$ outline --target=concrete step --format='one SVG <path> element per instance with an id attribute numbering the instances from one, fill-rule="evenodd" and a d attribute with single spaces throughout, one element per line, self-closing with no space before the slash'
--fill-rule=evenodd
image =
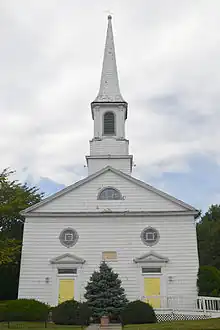
<path id="1" fill-rule="evenodd" d="M 86 330 L 122 330 L 122 325 L 119 323 L 110 323 L 110 324 L 106 326 L 102 326 L 99 324 L 92 324 L 88 326 Z"/>
<path id="2" fill-rule="evenodd" d="M 100 325 L 98 324 L 91 324 L 85 329 L 88 330 L 99 330 Z"/>
<path id="3" fill-rule="evenodd" d="M 122 330 L 122 325 L 117 323 L 110 323 L 110 324 L 106 326 L 101 326 L 101 324 L 99 329 L 102 330 Z"/>

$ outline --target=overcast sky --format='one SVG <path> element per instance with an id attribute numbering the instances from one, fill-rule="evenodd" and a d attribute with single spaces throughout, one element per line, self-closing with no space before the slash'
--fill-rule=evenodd
<path id="1" fill-rule="evenodd" d="M 89 141 L 93 134 L 93 124 L 90 107 L 90 103 L 98 93 L 107 24 L 107 16 L 110 10 L 113 16 L 113 25 L 118 69 L 122 95 L 129 104 L 127 127 L 127 137 L 130 141 L 130 151 L 134 156 L 136 167 L 134 171 L 135 176 L 204 210 L 212 203 L 220 203 L 220 21 L 220 0 L 117 0 L 113 1 L 101 0 L 0 0 L 0 169 L 10 166 L 17 171 L 17 178 L 39 184 L 48 194 L 87 175 L 84 156 L 89 153 Z"/>

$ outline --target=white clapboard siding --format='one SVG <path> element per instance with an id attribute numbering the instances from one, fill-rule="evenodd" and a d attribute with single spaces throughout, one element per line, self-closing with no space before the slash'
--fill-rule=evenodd
<path id="1" fill-rule="evenodd" d="M 106 139 L 98 140 L 94 140 L 90 141 L 90 154 L 91 156 L 96 155 L 109 155 L 107 154 L 114 155 L 128 155 L 128 144 L 129 146 L 128 140 L 119 140 L 111 138 L 104 138 Z"/>
<path id="2" fill-rule="evenodd" d="M 181 211 L 185 210 L 183 207 L 169 200 L 126 179 L 110 171 L 107 171 L 83 185 L 67 193 L 36 209 L 36 213 L 41 211 L 46 212 L 100 212 L 107 209 L 111 211 Z M 124 199 L 122 200 L 115 200 L 111 201 L 97 200 L 97 196 L 100 190 L 107 186 L 111 186 L 119 189 Z"/>
<path id="3" fill-rule="evenodd" d="M 198 267 L 196 232 L 193 216 L 176 216 L 162 217 L 143 217 L 133 218 L 127 217 L 119 218 L 100 218 L 28 218 L 24 227 L 24 236 L 19 289 L 19 298 L 35 298 L 56 306 L 57 279 L 50 261 L 51 259 L 66 253 L 70 253 L 86 260 L 85 264 L 80 268 L 76 283 L 76 299 L 83 299 L 84 288 L 93 271 L 99 267 L 103 251 L 117 251 L 117 261 L 110 263 L 114 269 L 119 274 L 129 300 L 140 298 L 143 294 L 143 279 L 140 268 L 132 259 L 139 257 L 143 254 L 152 251 L 170 259 L 163 271 L 164 291 L 162 295 L 171 295 L 196 297 L 196 279 Z M 160 240 L 154 247 L 148 247 L 143 244 L 140 238 L 141 231 L 148 226 L 154 226 L 160 233 Z M 75 247 L 67 248 L 61 245 L 59 241 L 60 232 L 67 227 L 74 228 L 78 233 L 79 239 Z M 173 280 L 170 284 L 167 276 L 172 276 Z M 49 276 L 49 284 L 44 280 Z"/>
<path id="4" fill-rule="evenodd" d="M 115 158 L 106 158 L 102 157 L 104 158 L 89 158 L 88 161 L 88 175 L 95 173 L 100 170 L 107 166 L 110 166 L 114 168 L 127 174 L 130 174 L 131 172 L 131 161 L 129 157 L 127 158 L 119 158 L 121 159 Z"/>

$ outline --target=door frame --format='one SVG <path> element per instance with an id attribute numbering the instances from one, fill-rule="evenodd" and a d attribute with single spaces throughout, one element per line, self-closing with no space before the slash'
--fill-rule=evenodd
<path id="1" fill-rule="evenodd" d="M 149 251 L 141 256 L 134 259 L 134 261 L 136 264 L 139 271 L 140 294 L 140 298 L 138 299 L 142 300 L 145 295 L 144 288 L 144 278 L 151 278 L 156 277 L 156 278 L 160 277 L 160 295 L 166 297 L 167 297 L 168 284 L 166 271 L 167 269 L 167 265 L 169 261 L 169 259 L 153 251 Z M 159 273 L 142 273 L 142 268 L 145 268 L 143 267 L 156 268 L 161 268 L 161 272 Z"/>
<path id="2" fill-rule="evenodd" d="M 157 264 L 143 263 L 144 264 L 139 264 L 139 268 L 140 284 L 140 292 L 141 300 L 143 300 L 144 295 L 145 297 L 144 286 L 144 279 L 147 278 L 160 278 L 160 296 L 165 298 L 163 299 L 161 299 L 161 308 L 165 307 L 166 303 L 167 292 L 168 286 L 167 276 L 165 271 L 166 265 Z M 161 267 L 161 272 L 159 273 L 151 273 L 143 274 L 142 271 L 142 267 Z"/>
<path id="3" fill-rule="evenodd" d="M 52 268 L 52 286 L 51 299 L 53 303 L 52 302 L 53 307 L 58 305 L 59 291 L 59 282 L 60 278 L 65 279 L 73 279 L 74 281 L 74 299 L 78 301 L 82 301 L 82 288 L 81 288 L 83 281 L 83 268 L 85 261 L 85 260 L 76 256 L 72 254 L 67 253 L 60 256 L 54 258 L 50 260 L 50 261 Z M 77 269 L 77 273 L 75 274 L 58 274 L 58 269 L 60 269 L 61 268 L 63 269 L 68 268 L 73 268 Z"/>

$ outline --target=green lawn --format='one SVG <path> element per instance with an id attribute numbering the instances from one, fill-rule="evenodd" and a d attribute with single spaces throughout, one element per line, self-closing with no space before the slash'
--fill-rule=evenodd
<path id="1" fill-rule="evenodd" d="M 74 330 L 82 330 L 82 328 L 78 326 L 72 326 L 74 325 L 66 326 L 59 326 L 52 323 L 47 323 L 47 328 L 45 328 L 45 323 L 43 322 L 10 322 L 9 327 L 11 329 L 24 330 L 28 329 L 39 330 L 47 329 L 48 328 L 56 330 L 66 330 L 70 328 Z M 8 329 L 8 323 L 4 322 L 0 323 L 0 328 L 1 330 L 5 330 Z"/>
<path id="2" fill-rule="evenodd" d="M 220 330 L 220 320 L 219 318 L 217 319 L 202 320 L 196 321 L 186 321 L 166 322 L 154 324 L 133 325 L 129 325 L 125 327 L 125 330 L 158 330 L 162 329 L 165 330 L 192 330 L 196 329 L 197 330 L 216 329 Z"/>
<path id="3" fill-rule="evenodd" d="M 208 319 L 210 320 L 190 321 L 167 322 L 154 324 L 132 325 L 125 326 L 124 330 L 161 330 L 159 329 L 168 330 L 212 330 L 216 329 L 220 330 L 220 319 Z M 45 328 L 44 323 L 14 322 L 9 324 L 11 329 L 26 329 L 41 330 Z M 75 326 L 57 326 L 48 322 L 47 326 L 48 328 L 58 330 L 66 330 L 70 328 L 74 330 L 82 330 L 81 327 Z M 0 329 L 5 330 L 8 328 L 7 323 L 0 323 Z"/>

